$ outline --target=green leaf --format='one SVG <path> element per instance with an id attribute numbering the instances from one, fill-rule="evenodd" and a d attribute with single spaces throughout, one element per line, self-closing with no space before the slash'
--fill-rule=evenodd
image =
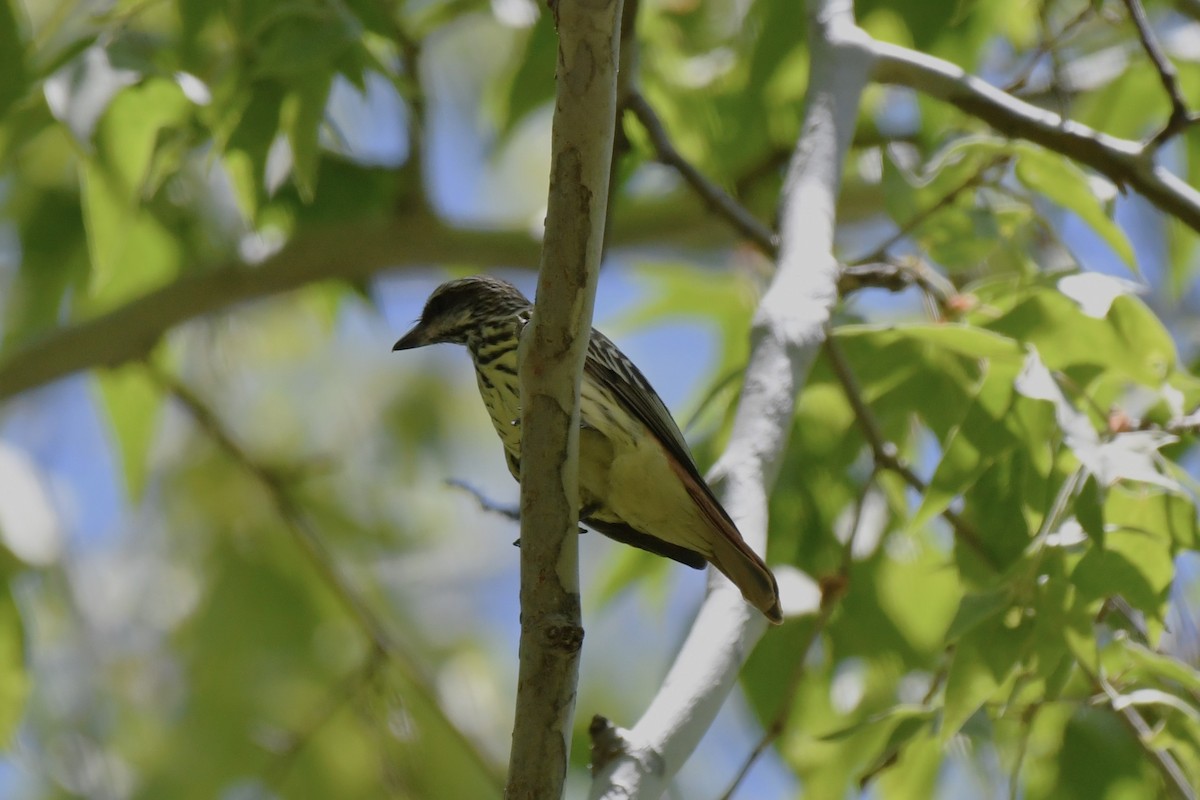
<path id="1" fill-rule="evenodd" d="M 175 81 L 150 77 L 140 84 L 124 89 L 113 98 L 98 127 L 97 136 L 101 158 L 125 204 L 133 205 L 143 200 L 146 180 L 154 160 L 159 136 L 165 129 L 181 125 L 190 112 L 191 104 Z"/>
<path id="2" fill-rule="evenodd" d="M 1094 475 L 1088 475 L 1073 501 L 1073 507 L 1076 520 L 1091 539 L 1096 546 L 1103 547 L 1104 543 L 1104 532 L 1103 493 Z"/>
<path id="3" fill-rule="evenodd" d="M 1048 796 L 1058 798 L 1123 798 L 1163 796 L 1155 789 L 1159 784 L 1143 748 L 1112 710 L 1082 706 L 1075 710 L 1062 738 L 1062 747 L 1057 758 L 1057 784 L 1048 790 Z"/>
<path id="4" fill-rule="evenodd" d="M 292 153 L 293 179 L 300 197 L 308 204 L 314 198 L 320 151 L 319 136 L 332 83 L 332 74 L 324 74 L 299 82 L 284 100 L 281 109 L 281 127 L 287 134 Z"/>
<path id="5" fill-rule="evenodd" d="M 86 287 L 89 270 L 86 241 L 83 234 L 82 210 L 77 195 L 61 191 L 40 192 L 19 229 L 22 253 L 15 282 L 4 298 L 5 345 L 10 346 L 54 327 L 62 320 L 65 308 L 64 298 Z"/>
<path id="6" fill-rule="evenodd" d="M 3 0 L 0 4 L 0 119 L 3 119 L 9 108 L 28 91 L 28 74 L 25 61 L 25 43 L 22 38 L 21 31 L 11 0 Z"/>
<path id="7" fill-rule="evenodd" d="M 985 359 L 1007 359 L 1017 364 L 1023 359 L 1023 352 L 1020 344 L 1010 338 L 985 329 L 967 325 L 949 323 L 945 324 L 913 324 L 882 326 L 864 325 L 841 325 L 837 330 L 838 337 L 868 336 L 873 347 L 883 347 L 905 340 L 926 343 L 935 347 L 970 358 Z"/>
<path id="8" fill-rule="evenodd" d="M 140 85 L 125 89 L 112 100 L 97 129 L 98 156 L 83 163 L 81 173 L 83 213 L 92 268 L 86 301 L 80 306 L 94 314 L 160 285 L 175 275 L 183 260 L 182 246 L 174 233 L 146 207 L 146 181 L 152 170 L 158 137 L 165 128 L 181 124 L 191 107 L 176 82 L 151 78 Z"/>
<path id="9" fill-rule="evenodd" d="M 1200 671 L 1176 658 L 1154 651 L 1126 637 L 1121 640 L 1121 645 L 1134 662 L 1144 671 L 1155 677 L 1175 684 L 1195 696 L 1200 696 Z"/>
<path id="10" fill-rule="evenodd" d="M 1116 298 L 1106 318 L 1101 320 L 1084 314 L 1076 303 L 1052 287 L 1039 287 L 1031 290 L 1005 313 L 984 326 L 1019 341 L 1033 344 L 1048 369 L 1066 371 L 1083 390 L 1099 375 L 1112 374 L 1157 389 L 1175 366 L 1177 359 L 1173 341 L 1162 323 L 1139 298 L 1125 296 Z"/>
<path id="11" fill-rule="evenodd" d="M 940 732 L 941 741 L 945 742 L 958 733 L 964 723 L 980 709 L 997 692 L 1005 676 L 996 672 L 984 652 L 984 648 L 998 646 L 999 642 L 980 642 L 978 636 L 972 634 L 960 641 L 955 649 L 947 676 L 943 714 Z"/>
<path id="12" fill-rule="evenodd" d="M 217 131 L 218 145 L 224 149 L 226 167 L 233 182 L 240 209 L 250 219 L 256 219 L 260 203 L 266 196 L 264 183 L 268 154 L 279 130 L 281 110 L 285 95 L 285 88 L 277 81 L 255 81 L 242 94 L 240 107 L 228 111 L 223 121 L 224 129 Z"/>
<path id="13" fill-rule="evenodd" d="M 1000 586 L 981 593 L 971 593 L 964 595 L 946 634 L 946 642 L 953 642 L 985 621 L 998 615 L 1009 608 L 1013 601 L 1013 592 L 1010 586 Z"/>
<path id="14" fill-rule="evenodd" d="M 523 50 L 519 50 L 514 59 L 514 63 L 502 77 L 495 116 L 502 143 L 529 114 L 553 100 L 554 96 L 558 41 L 558 37 L 554 27 L 553 14 L 541 11 L 537 20 L 527 33 Z"/>
<path id="15" fill-rule="evenodd" d="M 303 14 L 298 11 L 281 18 L 263 32 L 257 44 L 252 79 L 278 79 L 289 83 L 305 75 L 322 74 L 329 78 L 328 71 L 357 41 L 357 36 L 344 16 L 322 8 L 307 10 Z"/>
<path id="16" fill-rule="evenodd" d="M 823 741 L 836 741 L 848 739 L 869 728 L 889 722 L 894 728 L 902 726 L 911 721 L 929 722 L 933 716 L 933 711 L 925 706 L 913 704 L 899 704 L 891 707 L 881 712 L 819 737 Z"/>
<path id="17" fill-rule="evenodd" d="M 1014 404 L 1013 382 L 1019 370 L 1012 365 L 1003 362 L 990 365 L 974 396 L 974 401 L 959 424 L 954 428 L 943 446 L 943 455 L 928 485 L 920 506 L 909 522 L 909 529 L 921 528 L 944 511 L 955 498 L 966 493 L 995 461 L 1016 447 L 1017 443 L 1006 423 Z"/>
<path id="18" fill-rule="evenodd" d="M 615 548 L 602 569 L 589 594 L 589 603 L 601 608 L 606 607 L 628 588 L 636 585 L 639 589 L 652 590 L 652 595 L 664 600 L 669 576 L 669 562 L 638 549 L 630 547 Z"/>
<path id="19" fill-rule="evenodd" d="M 163 398 L 155 382 L 149 378 L 141 365 L 133 364 L 116 369 L 99 371 L 96 375 L 96 384 L 100 402 L 107 415 L 123 468 L 126 490 L 129 498 L 135 502 L 140 499 L 145 486 L 148 454 L 157 426 Z"/>
<path id="20" fill-rule="evenodd" d="M 84 165 L 81 178 L 84 215 L 92 266 L 88 297 L 82 305 L 88 312 L 98 313 L 164 284 L 176 274 L 183 259 L 181 244 L 168 229 L 147 210 L 130 204 L 121 180 L 102 165 L 90 163 Z"/>
<path id="21" fill-rule="evenodd" d="M 1111 218 L 1099 199 L 1086 174 L 1068 158 L 1027 143 L 1019 143 L 1014 147 L 1019 155 L 1015 170 L 1018 179 L 1028 187 L 1076 214 L 1117 253 L 1135 274 L 1139 273 L 1133 248 L 1124 232 Z"/>
<path id="22" fill-rule="evenodd" d="M 1118 594 L 1153 620 L 1161 620 L 1164 614 L 1170 582 L 1174 572 L 1168 537 L 1161 533 L 1119 529 L 1107 531 L 1104 549 L 1093 546 L 1080 561 L 1071 574 L 1071 581 L 1087 597 L 1100 599 Z"/>
<path id="23" fill-rule="evenodd" d="M 0 747 L 8 748 L 23 716 L 25 702 L 31 683 L 27 670 L 24 628 L 20 614 L 10 588 L 7 584 L 0 592 Z M 10 583 L 12 575 L 8 573 L 6 583 Z"/>

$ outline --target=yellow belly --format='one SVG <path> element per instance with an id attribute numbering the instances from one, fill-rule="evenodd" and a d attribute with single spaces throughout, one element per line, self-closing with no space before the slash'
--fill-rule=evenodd
<path id="1" fill-rule="evenodd" d="M 712 556 L 712 548 L 706 541 L 709 526 L 673 469 L 664 448 L 642 423 L 631 417 L 617 412 L 615 406 L 595 385 L 585 381 L 582 387 L 579 480 L 580 508 L 599 521 L 622 523 L 646 534 L 700 553 L 706 557 Z M 520 411 L 515 377 L 491 374 L 487 380 L 479 379 L 479 388 L 495 429 L 504 446 L 514 478 L 519 479 L 518 465 L 521 449 Z"/>

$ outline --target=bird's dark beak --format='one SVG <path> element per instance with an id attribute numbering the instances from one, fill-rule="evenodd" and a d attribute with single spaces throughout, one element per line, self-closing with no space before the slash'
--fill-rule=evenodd
<path id="1" fill-rule="evenodd" d="M 392 346 L 393 351 L 401 351 L 420 347 L 429 343 L 425 337 L 425 330 L 420 323 L 414 327 Z"/>

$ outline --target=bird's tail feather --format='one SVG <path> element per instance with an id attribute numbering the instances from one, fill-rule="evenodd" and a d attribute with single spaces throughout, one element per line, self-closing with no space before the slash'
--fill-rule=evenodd
<path id="1" fill-rule="evenodd" d="M 684 478 L 684 483 L 689 493 L 709 523 L 711 532 L 708 543 L 712 552 L 711 563 L 737 586 L 747 601 L 761 611 L 772 624 L 781 624 L 783 620 L 778 588 L 775 578 L 764 562 L 743 540 L 736 526 L 713 495 L 705 482 Z"/>
<path id="2" fill-rule="evenodd" d="M 783 620 L 776 580 L 767 566 L 740 538 L 735 541 L 724 535 L 714 538 L 712 564 L 735 584 L 749 603 L 757 608 L 774 624 L 781 624 Z"/>

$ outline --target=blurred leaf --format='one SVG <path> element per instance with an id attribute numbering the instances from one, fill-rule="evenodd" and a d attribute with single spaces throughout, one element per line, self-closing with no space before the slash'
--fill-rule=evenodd
<path id="1" fill-rule="evenodd" d="M 509 69 L 497 82 L 495 106 L 496 123 L 501 145 L 529 114 L 546 104 L 553 101 L 557 60 L 558 36 L 554 26 L 554 14 L 541 10 L 536 21 L 526 34 L 523 49 L 518 48 Z"/>
<path id="2" fill-rule="evenodd" d="M 146 206 L 145 182 L 154 161 L 159 133 L 167 126 L 178 124 L 190 105 L 175 82 L 155 79 L 124 90 L 114 98 L 97 129 L 98 156 L 82 165 L 81 173 L 83 209 L 92 268 L 86 308 L 95 313 L 161 285 L 176 273 L 184 257 L 179 240 Z"/>
<path id="3" fill-rule="evenodd" d="M 4 117 L 10 107 L 26 93 L 28 77 L 25 60 L 25 44 L 22 38 L 17 16 L 12 5 L 12 0 L 0 1 L 0 118 Z"/>
<path id="4" fill-rule="evenodd" d="M 325 73 L 326 80 L 332 77 L 326 73 L 357 41 L 357 35 L 351 28 L 348 20 L 325 7 L 314 4 L 304 11 L 296 10 L 289 14 L 280 14 L 260 35 L 255 54 L 254 68 L 251 76 L 253 80 L 274 79 L 289 81 L 314 73 Z"/>
<path id="5" fill-rule="evenodd" d="M 985 621 L 1008 609 L 1013 600 L 1012 590 L 1006 586 L 1001 586 L 982 593 L 971 593 L 963 596 L 955 615 L 946 634 L 946 642 L 953 642 Z"/>
<path id="6" fill-rule="evenodd" d="M 1082 706 L 1076 709 L 1066 730 L 1057 760 L 1059 771 L 1053 796 L 1067 800 L 1082 800 L 1093 798 L 1118 798 L 1147 792 L 1152 796 L 1158 794 L 1154 787 L 1160 786 L 1140 746 L 1112 711 Z"/>
<path id="7" fill-rule="evenodd" d="M 0 590 L 0 747 L 8 748 L 12 746 L 13 740 L 24 713 L 26 698 L 29 692 L 31 682 L 26 663 L 25 628 L 9 585 L 12 577 L 10 568 L 5 576 L 5 587 Z"/>
<path id="8" fill-rule="evenodd" d="M 1111 218 L 1108 211 L 1104 208 L 1086 174 L 1066 157 L 1027 143 L 1020 143 L 1015 147 L 1019 156 L 1016 166 L 1016 175 L 1026 186 L 1076 214 L 1118 254 L 1135 275 L 1139 271 L 1133 249 L 1124 232 Z"/>
<path id="9" fill-rule="evenodd" d="M 1104 549 L 1092 546 L 1071 573 L 1071 581 L 1087 597 L 1099 599 L 1118 595 L 1152 619 L 1161 620 L 1164 612 L 1170 582 L 1174 573 L 1168 538 L 1159 532 L 1118 529 L 1107 532 Z"/>
<path id="10" fill-rule="evenodd" d="M 1104 521 L 1102 491 L 1094 475 L 1088 475 L 1073 502 L 1075 518 L 1096 546 L 1103 547 L 1105 530 Z"/>
<path id="11" fill-rule="evenodd" d="M 616 549 L 606 561 L 590 593 L 592 603 L 601 608 L 606 607 L 624 591 L 635 585 L 640 589 L 657 588 L 654 594 L 661 595 L 665 589 L 670 570 L 670 561 L 631 547 L 622 547 Z"/>
<path id="12" fill-rule="evenodd" d="M 131 204 L 120 179 L 105 167 L 89 164 L 84 167 L 82 175 L 82 194 L 92 271 L 86 308 L 93 313 L 98 313 L 162 285 L 176 274 L 183 257 L 178 240 L 148 211 Z"/>
<path id="13" fill-rule="evenodd" d="M 100 122 L 97 132 L 98 146 L 102 162 L 109 171 L 117 188 L 123 195 L 124 205 L 133 205 L 144 199 L 144 187 L 157 151 L 158 140 L 164 130 L 181 125 L 190 108 L 190 104 L 176 81 L 152 78 L 117 93 Z"/>
<path id="14" fill-rule="evenodd" d="M 135 503 L 141 499 L 145 485 L 149 452 L 158 423 L 163 398 L 157 384 L 146 375 L 145 368 L 138 363 L 115 369 L 97 372 L 96 383 L 100 401 L 107 415 L 123 468 L 127 495 Z"/>
<path id="15" fill-rule="evenodd" d="M 16 344 L 54 327 L 68 316 L 67 298 L 86 287 L 89 269 L 79 197 L 63 191 L 45 191 L 38 194 L 20 229 L 22 254 L 16 278 L 4 301 L 5 347 Z"/>
<path id="16" fill-rule="evenodd" d="M 287 134 L 291 146 L 293 167 L 292 174 L 301 198 L 307 203 L 313 201 L 320 151 L 319 136 L 332 83 L 332 76 L 327 74 L 300 82 L 284 100 L 281 109 L 281 127 Z"/>
<path id="17" fill-rule="evenodd" d="M 1157 652 L 1125 637 L 1122 641 L 1122 646 L 1140 668 L 1151 674 L 1174 684 L 1195 696 L 1200 695 L 1200 672 L 1192 666 L 1170 656 Z"/>
<path id="18" fill-rule="evenodd" d="M 969 718 L 979 710 L 983 704 L 998 694 L 1020 657 L 1028 641 L 1029 632 L 1026 627 L 1014 628 L 1007 627 L 1002 620 L 992 616 L 965 634 L 955 646 L 946 682 L 944 706 L 940 732 L 941 740 L 946 742 L 959 731 Z"/>
<path id="19" fill-rule="evenodd" d="M 223 147 L 227 166 L 241 210 L 250 219 L 256 219 L 260 201 L 266 197 L 265 181 L 268 154 L 279 130 L 281 109 L 285 96 L 285 87 L 274 81 L 254 81 L 247 90 L 240 90 L 239 107 L 227 109 L 228 132 L 218 131 L 218 145 Z"/>

